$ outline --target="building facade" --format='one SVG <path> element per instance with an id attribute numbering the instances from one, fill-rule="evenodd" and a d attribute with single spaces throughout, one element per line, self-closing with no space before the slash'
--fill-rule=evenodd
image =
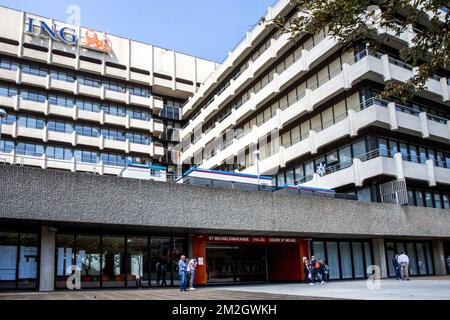
<path id="1" fill-rule="evenodd" d="M 371 276 L 375 264 L 381 277 L 393 277 L 392 261 L 394 254 L 404 251 L 411 257 L 410 271 L 413 276 L 447 274 L 446 259 L 450 249 L 450 174 L 449 71 L 444 69 L 427 82 L 427 89 L 417 95 L 409 106 L 396 99 L 385 101 L 375 98 L 387 80 L 406 81 L 415 71 L 398 59 L 399 52 L 423 26 L 417 25 L 397 38 L 386 30 L 373 36 L 390 40 L 374 53 L 364 42 L 345 52 L 326 30 L 314 35 L 298 35 L 294 42 L 268 22 L 255 25 L 220 65 L 194 57 L 10 9 L 0 7 L 0 109 L 6 110 L 0 143 L 0 215 L 0 289 L 49 291 L 66 288 L 75 271 L 80 273 L 81 288 L 116 288 L 177 286 L 179 280 L 177 262 L 182 254 L 199 258 L 196 284 L 286 281 L 301 281 L 306 277 L 301 267 L 303 259 L 314 255 L 329 262 L 330 280 L 361 279 Z M 166 176 L 174 175 L 180 163 L 192 175 L 185 184 L 127 179 L 146 169 L 163 171 Z M 299 14 L 288 0 L 278 0 L 265 14 L 264 21 Z M 227 176 L 218 183 L 195 185 L 195 179 L 206 179 L 200 174 Z M 258 181 L 249 186 L 237 178 Z M 266 188 L 253 189 L 267 179 Z"/>
<path id="2" fill-rule="evenodd" d="M 450 129 L 449 114 L 450 70 L 442 69 L 428 81 L 426 90 L 415 95 L 412 103 L 404 104 L 400 99 L 382 100 L 376 98 L 388 80 L 404 82 L 414 75 L 413 68 L 399 60 L 399 50 L 408 46 L 415 33 L 424 31 L 424 25 L 416 24 L 397 38 L 388 31 L 374 32 L 374 37 L 381 42 L 380 49 L 375 53 L 363 42 L 348 50 L 343 50 L 334 38 L 330 37 L 325 29 L 314 35 L 301 34 L 290 40 L 290 34 L 282 34 L 275 26 L 261 24 L 256 26 L 209 78 L 206 84 L 191 97 L 183 109 L 183 118 L 188 121 L 182 131 L 182 162 L 207 169 L 220 169 L 257 174 L 255 150 L 259 158 L 260 175 L 272 175 L 277 186 L 296 185 L 324 188 L 357 195 L 360 200 L 380 202 L 385 194 L 381 191 L 386 182 L 400 180 L 406 183 L 405 204 L 448 209 L 450 192 Z M 280 16 L 291 17 L 299 13 L 286 1 L 279 1 L 265 16 L 265 22 Z M 406 19 L 399 14 L 397 19 Z"/>
<path id="3" fill-rule="evenodd" d="M 0 48 L 0 104 L 7 114 L 2 123 L 2 140 L 0 148 L 3 162 L 79 171 L 85 171 L 117 175 L 127 162 L 168 167 L 168 173 L 175 174 L 176 155 L 173 148 L 179 141 L 179 131 L 182 125 L 181 106 L 215 68 L 215 63 L 184 54 L 80 27 L 72 26 L 58 21 L 2 7 L 0 11 L 1 21 Z"/>

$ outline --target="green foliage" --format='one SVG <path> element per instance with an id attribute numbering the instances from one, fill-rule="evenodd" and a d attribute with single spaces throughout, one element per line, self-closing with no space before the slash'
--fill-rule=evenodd
<path id="1" fill-rule="evenodd" d="M 291 34 L 291 39 L 295 38 L 300 34 L 313 34 L 327 27 L 329 35 L 336 38 L 344 49 L 352 48 L 358 42 L 368 43 L 372 51 L 377 51 L 381 43 L 387 43 L 393 40 L 385 33 L 377 33 L 377 29 L 384 29 L 391 30 L 398 37 L 402 33 L 411 29 L 419 22 L 421 26 L 425 26 L 425 30 L 419 32 L 412 38 L 411 45 L 400 50 L 400 57 L 402 61 L 413 66 L 415 72 L 413 77 L 405 84 L 391 81 L 386 84 L 382 97 L 395 96 L 400 97 L 404 100 L 409 100 L 416 92 L 425 89 L 427 80 L 440 68 L 448 68 L 450 64 L 450 14 L 439 9 L 448 8 L 450 2 L 439 0 L 382 0 L 378 1 L 360 0 L 291 0 L 293 6 L 298 9 L 299 14 L 288 20 L 283 18 L 272 21 L 284 32 Z M 402 19 L 398 19 L 397 13 L 401 13 Z M 380 10 L 373 10 L 375 4 Z"/>

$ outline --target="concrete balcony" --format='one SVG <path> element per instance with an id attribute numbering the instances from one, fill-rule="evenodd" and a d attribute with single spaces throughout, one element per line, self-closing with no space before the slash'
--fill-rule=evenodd
<path id="1" fill-rule="evenodd" d="M 101 141 L 102 139 L 102 146 L 99 148 L 103 149 L 107 149 L 125 151 L 123 152 L 129 153 L 129 143 L 127 140 L 123 141 L 109 139 L 106 137 L 101 136 L 100 139 Z"/>
<path id="2" fill-rule="evenodd" d="M 32 86 L 36 86 L 42 88 L 49 88 L 49 83 L 50 77 L 47 75 L 46 77 L 38 76 L 21 72 L 20 71 L 20 75 L 19 80 L 21 84 L 24 84 Z"/>
<path id="3" fill-rule="evenodd" d="M 133 95 L 130 95 L 130 104 L 134 105 L 141 106 L 149 108 L 152 108 L 152 98 L 150 97 L 145 97 Z"/>
<path id="4" fill-rule="evenodd" d="M 19 82 L 20 76 L 20 70 L 9 70 L 0 68 L 0 79 L 3 80 L 13 82 Z"/>
<path id="5" fill-rule="evenodd" d="M 123 92 L 118 92 L 105 89 L 105 99 L 126 104 L 128 101 L 127 97 L 127 93 Z"/>
<path id="6" fill-rule="evenodd" d="M 67 160 L 54 159 L 44 155 L 40 156 L 18 155 L 14 150 L 10 153 L 0 153 L 0 162 L 7 163 L 12 165 L 29 166 L 39 167 L 43 169 L 51 168 L 55 169 L 64 170 L 75 172 L 78 171 L 92 173 L 102 175 L 108 174 L 109 175 L 118 175 L 123 168 L 116 166 L 106 165 L 101 162 L 97 163 L 86 163 L 79 161 L 74 158 Z"/>
<path id="7" fill-rule="evenodd" d="M 49 58 L 49 53 L 47 52 L 43 52 L 35 50 L 29 48 L 23 47 L 22 53 L 22 57 L 33 61 L 37 61 L 36 60 L 40 62 L 47 63 L 47 62 Z"/>
<path id="8" fill-rule="evenodd" d="M 140 129 L 145 130 L 152 132 L 153 130 L 153 125 L 151 121 L 147 121 L 136 119 L 134 119 L 130 118 L 130 128 Z M 105 117 L 107 116 L 105 113 Z M 124 117 L 123 119 L 125 119 Z"/>
<path id="9" fill-rule="evenodd" d="M 103 86 L 99 87 L 93 87 L 81 84 L 77 81 L 78 88 L 77 89 L 77 93 L 82 95 L 98 98 L 104 99 L 104 88 Z"/>
<path id="10" fill-rule="evenodd" d="M 73 58 L 63 56 L 54 54 L 51 55 L 51 60 L 52 64 L 63 66 L 69 68 L 75 68 L 77 64 L 77 60 Z"/>
<path id="11" fill-rule="evenodd" d="M 70 108 L 64 107 L 57 105 L 49 104 L 48 110 L 48 114 L 50 115 L 54 115 L 74 119 L 74 115 L 75 113 L 74 108 Z"/>
<path id="12" fill-rule="evenodd" d="M 17 109 L 17 102 L 19 97 L 17 96 L 12 97 L 0 96 L 0 104 L 2 107 L 13 108 Z"/>
<path id="13" fill-rule="evenodd" d="M 150 155 L 151 157 L 152 153 L 152 147 L 150 143 L 150 145 L 138 144 L 134 143 L 130 143 L 130 152 L 135 152 Z"/>
<path id="14" fill-rule="evenodd" d="M 282 150 L 283 154 L 279 156 L 279 160 L 277 168 L 285 166 L 285 164 L 307 154 L 316 154 L 318 149 L 334 142 L 347 136 L 356 136 L 358 131 L 366 127 L 373 125 L 438 141 L 446 142 L 450 142 L 450 120 L 445 123 L 436 121 L 444 119 L 435 119 L 426 114 L 422 113 L 414 115 L 407 113 L 411 110 L 401 108 L 393 103 L 386 107 L 375 104 L 359 112 L 349 110 L 346 118 L 318 132 L 311 130 L 308 137 Z M 263 159 L 260 164 L 260 168 L 261 174 L 273 174 L 274 165 L 273 160 Z M 221 157 L 225 159 L 230 156 L 236 149 L 222 150 Z M 257 167 L 253 166 L 243 171 L 246 173 L 255 173 Z M 209 168 L 215 165 L 210 161 L 206 161 L 201 167 Z M 246 146 L 238 144 L 241 151 Z M 261 131 L 257 137 L 259 138 L 264 135 Z M 265 162 L 270 162 L 266 166 Z M 274 123 L 271 127 L 275 127 Z"/>
<path id="15" fill-rule="evenodd" d="M 150 153 L 151 156 L 156 159 L 161 159 L 165 154 L 163 145 L 159 143 L 152 143 L 151 146 L 151 148 L 153 152 Z"/>
<path id="16" fill-rule="evenodd" d="M 164 125 L 162 121 L 156 119 L 152 119 L 151 121 L 151 125 L 153 129 L 153 135 L 156 136 L 160 136 L 164 131 Z"/>
<path id="17" fill-rule="evenodd" d="M 71 93 L 73 94 L 74 93 L 76 89 L 75 86 L 75 82 L 68 82 L 56 79 L 54 79 L 50 78 L 49 88 L 53 90 L 63 91 L 64 92 Z"/>
<path id="18" fill-rule="evenodd" d="M 150 98 L 152 102 L 151 103 L 152 113 L 156 115 L 160 115 L 164 107 L 164 103 L 162 98 L 153 96 Z"/>
<path id="19" fill-rule="evenodd" d="M 433 160 L 428 160 L 424 163 L 417 163 L 403 160 L 401 153 L 396 153 L 392 158 L 379 155 L 366 161 L 362 161 L 358 158 L 353 159 L 353 163 L 349 166 L 343 169 L 321 176 L 315 173 L 312 180 L 302 184 L 304 186 L 334 189 L 344 185 L 353 184 L 356 186 L 362 186 L 365 180 L 381 175 L 386 175 L 394 177 L 397 179 L 413 179 L 427 182 L 431 186 L 436 186 L 436 183 L 445 184 L 450 184 L 450 169 L 435 166 Z"/>
<path id="20" fill-rule="evenodd" d="M 21 97 L 17 97 L 17 104 L 15 107 L 16 110 L 23 110 L 32 111 L 38 113 L 45 113 L 48 108 L 48 102 L 40 102 L 32 101 L 24 99 Z"/>
<path id="21" fill-rule="evenodd" d="M 85 136 L 74 133 L 74 145 L 80 145 L 97 147 L 98 148 L 103 149 L 103 146 L 102 137 L 95 137 Z M 124 150 L 124 148 L 117 148 L 120 150 Z"/>

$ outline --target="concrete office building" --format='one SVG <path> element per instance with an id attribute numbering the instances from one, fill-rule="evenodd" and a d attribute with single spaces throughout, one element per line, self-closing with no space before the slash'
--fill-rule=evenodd
<path id="1" fill-rule="evenodd" d="M 441 70 L 409 107 L 394 101 L 381 101 L 373 98 L 388 78 L 404 81 L 414 73 L 410 67 L 397 61 L 398 49 L 407 44 L 420 25 L 382 47 L 383 52 L 370 52 L 364 43 L 345 53 L 325 31 L 313 36 L 299 35 L 295 42 L 270 24 L 257 24 L 219 65 L 200 59 L 12 10 L 2 8 L 0 23 L 0 107 L 8 111 L 2 125 L 0 180 L 0 290 L 28 289 L 45 291 L 65 289 L 73 268 L 80 270 L 82 288 L 156 287 L 178 285 L 177 261 L 182 253 L 200 258 L 196 282 L 201 285 L 227 282 L 296 281 L 303 279 L 302 258 L 312 255 L 328 260 L 331 280 L 368 278 L 371 265 L 379 265 L 382 277 L 394 276 L 391 262 L 395 252 L 406 251 L 411 258 L 411 275 L 446 275 L 446 258 L 449 253 L 450 138 L 448 70 Z M 116 177 L 128 160 L 175 172 L 176 167 L 166 154 L 181 140 L 181 159 L 187 169 L 194 164 L 200 168 L 233 171 L 243 177 L 254 174 L 273 177 L 273 184 L 331 189 L 362 201 L 298 195 L 285 192 L 228 190 Z M 265 20 L 298 14 L 287 0 L 280 0 L 267 10 Z M 177 138 L 170 129 L 184 126 Z M 259 172 L 254 158 L 259 151 Z"/>
<path id="2" fill-rule="evenodd" d="M 1 7 L 0 20 L 0 105 L 8 112 L 3 121 L 3 137 L 0 148 L 2 160 L 7 162 L 78 171 L 95 171 L 101 174 L 118 174 L 126 162 L 155 165 L 169 166 L 168 172 L 175 174 L 176 155 L 172 148 L 179 142 L 179 130 L 182 125 L 180 107 L 214 69 L 215 63 L 184 54 L 80 27 L 71 26 L 58 21 Z"/>

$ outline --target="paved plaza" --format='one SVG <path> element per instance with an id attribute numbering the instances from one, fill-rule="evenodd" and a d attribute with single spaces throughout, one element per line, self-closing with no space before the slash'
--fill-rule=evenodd
<path id="1" fill-rule="evenodd" d="M 322 286 L 317 284 L 313 286 L 301 283 L 245 285 L 199 288 L 198 290 L 181 293 L 175 288 L 171 289 L 89 290 L 72 292 L 66 291 L 59 291 L 47 293 L 31 292 L 0 292 L 0 300 L 304 300 L 337 299 L 386 300 L 393 300 L 397 299 L 404 300 L 416 299 L 421 300 L 450 300 L 450 277 L 414 278 L 410 281 L 402 282 L 390 279 L 381 281 L 381 289 L 368 290 L 366 281 L 339 281 L 327 283 Z"/>
<path id="2" fill-rule="evenodd" d="M 370 290 L 367 285 L 367 281 L 339 281 L 327 283 L 323 285 L 317 284 L 313 286 L 305 284 L 283 284 L 244 286 L 224 288 L 228 291 L 232 291 L 275 294 L 283 294 L 291 296 L 343 299 L 380 300 L 408 300 L 412 299 L 421 300 L 450 300 L 450 276 L 444 277 L 411 278 L 411 281 L 400 281 L 393 279 L 389 279 L 381 280 L 379 289 Z"/>

